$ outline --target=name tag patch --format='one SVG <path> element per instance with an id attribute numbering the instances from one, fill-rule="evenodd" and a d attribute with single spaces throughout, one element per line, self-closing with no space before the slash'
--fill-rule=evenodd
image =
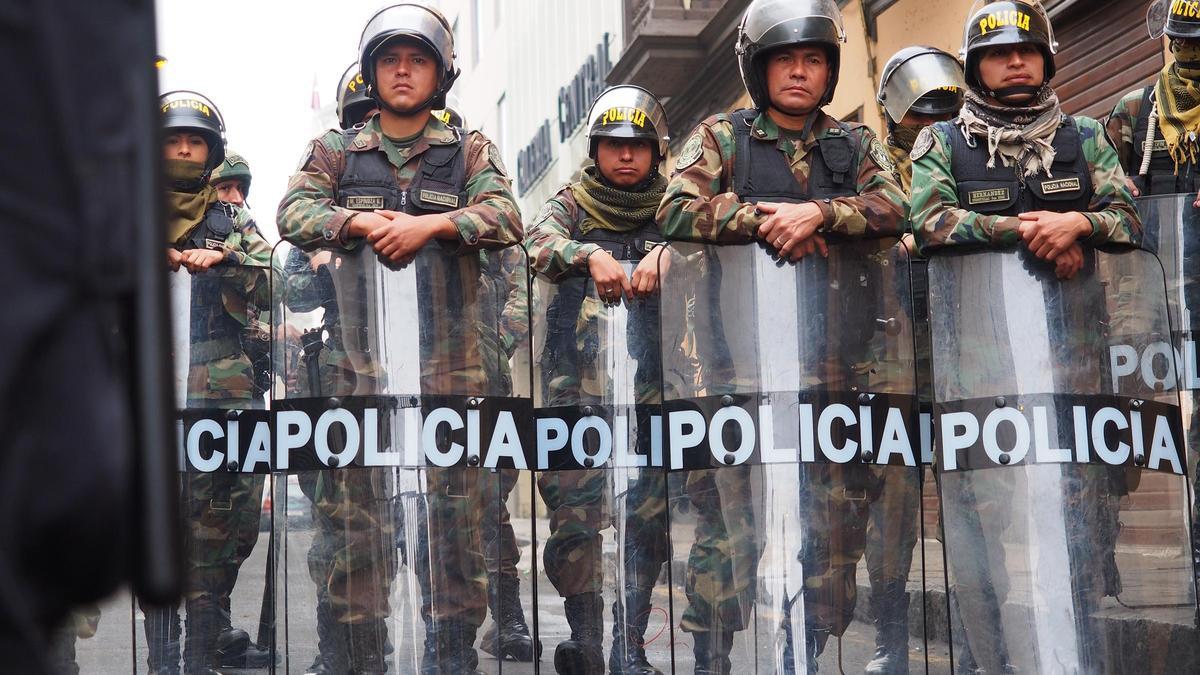
<path id="1" fill-rule="evenodd" d="M 345 200 L 345 208 L 356 210 L 375 210 L 384 208 L 384 196 L 348 196 Z"/>
<path id="2" fill-rule="evenodd" d="M 204 241 L 206 249 L 211 250 L 215 250 L 219 251 L 224 249 L 224 242 L 219 240 L 210 239 L 206 238 Z"/>
<path id="3" fill-rule="evenodd" d="M 1075 191 L 1081 190 L 1081 182 L 1079 178 L 1071 178 L 1067 179 L 1045 181 L 1041 183 L 1042 190 L 1044 194 L 1051 194 Z"/>
<path id="4" fill-rule="evenodd" d="M 442 193 L 423 189 L 419 191 L 419 199 L 425 203 L 431 203 L 456 208 L 459 206 L 459 199 L 457 195 Z"/>
<path id="5" fill-rule="evenodd" d="M 1142 143 L 1142 152 L 1145 152 L 1149 145 L 1151 153 L 1166 152 L 1168 148 L 1167 143 L 1165 139 L 1158 139 L 1152 142 L 1147 141 Z"/>
<path id="6" fill-rule="evenodd" d="M 969 192 L 967 196 L 969 205 L 976 205 L 1008 201 L 1010 198 L 1010 189 L 1006 187 L 1004 188 L 998 188 L 974 191 Z"/>

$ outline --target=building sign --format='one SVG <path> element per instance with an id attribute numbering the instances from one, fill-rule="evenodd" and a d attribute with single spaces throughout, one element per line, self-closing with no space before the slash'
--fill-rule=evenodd
<path id="1" fill-rule="evenodd" d="M 592 102 L 606 88 L 606 78 L 612 68 L 609 51 L 610 37 L 606 32 L 593 54 L 589 55 L 570 82 L 560 88 L 558 95 L 558 123 L 559 141 L 564 142 L 585 121 Z M 519 196 L 524 195 L 544 174 L 553 160 L 553 152 L 550 134 L 550 120 L 546 119 L 534 136 L 518 154 L 517 192 Z"/>

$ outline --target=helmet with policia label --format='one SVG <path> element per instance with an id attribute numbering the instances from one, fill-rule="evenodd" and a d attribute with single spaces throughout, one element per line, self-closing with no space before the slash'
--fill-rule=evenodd
<path id="1" fill-rule="evenodd" d="M 376 107 L 376 102 L 370 97 L 367 86 L 361 74 L 359 63 L 355 62 L 348 67 L 339 82 L 337 97 L 337 114 L 340 126 L 344 129 L 348 129 L 363 121 L 367 114 Z"/>
<path id="2" fill-rule="evenodd" d="M 1200 2 L 1185 0 L 1153 0 L 1147 10 L 1147 26 L 1150 36 L 1154 39 L 1160 39 L 1164 34 L 1172 39 L 1191 40 L 1200 40 Z"/>
<path id="3" fill-rule="evenodd" d="M 590 159 L 596 160 L 600 138 L 620 138 L 643 139 L 650 142 L 656 153 L 656 161 L 661 161 L 666 155 L 668 136 L 667 116 L 664 108 L 657 98 L 646 89 L 633 85 L 618 85 L 606 89 L 594 101 L 589 112 L 587 132 Z"/>
<path id="4" fill-rule="evenodd" d="M 964 38 L 959 57 L 965 67 L 965 75 L 967 84 L 997 98 L 1026 93 L 1035 93 L 1039 87 L 1024 85 L 1005 88 L 994 92 L 986 90 L 979 77 L 978 66 L 984 52 L 994 46 L 1029 44 L 1036 46 L 1042 53 L 1044 60 L 1044 83 L 1050 82 L 1056 71 L 1054 56 L 1057 52 L 1058 46 L 1049 17 L 1040 2 L 1028 2 L 1021 0 L 1005 0 L 986 4 L 979 0 L 968 16 L 964 29 Z"/>
<path id="5" fill-rule="evenodd" d="M 890 122 L 898 124 L 910 111 L 918 114 L 931 116 L 954 115 L 961 107 L 966 86 L 961 65 L 955 57 L 936 48 L 924 46 L 905 47 L 890 58 L 884 67 L 877 96 L 877 102 L 884 107 Z"/>
<path id="6" fill-rule="evenodd" d="M 206 164 L 206 174 L 210 173 L 224 161 L 226 153 L 225 144 L 225 126 L 219 110 L 211 100 L 197 92 L 185 90 L 178 90 L 164 93 L 160 98 L 160 107 L 162 118 L 162 126 L 164 135 L 186 131 L 192 131 L 202 136 L 208 144 L 208 158 Z"/>
<path id="7" fill-rule="evenodd" d="M 413 3 L 401 3 L 381 9 L 368 22 L 361 35 L 359 49 L 359 63 L 363 79 L 368 86 L 369 94 L 383 105 L 382 100 L 374 89 L 375 80 L 374 63 L 376 52 L 383 46 L 394 39 L 411 39 L 428 49 L 438 64 L 438 85 L 430 99 L 419 107 L 444 108 L 446 95 L 461 72 L 454 65 L 454 40 L 451 26 L 442 14 L 435 9 Z"/>
<path id="8" fill-rule="evenodd" d="M 457 97 L 453 94 L 448 94 L 445 106 L 439 110 L 434 110 L 432 114 L 444 124 L 462 129 L 466 129 L 466 122 L 465 117 L 461 112 L 461 104 Z"/>
<path id="9" fill-rule="evenodd" d="M 248 163 L 240 154 L 228 152 L 223 162 L 212 171 L 208 182 L 214 186 L 224 181 L 235 180 L 241 183 L 242 198 L 248 198 L 251 184 L 251 172 Z"/>
<path id="10" fill-rule="evenodd" d="M 766 82 L 764 55 L 772 49 L 785 46 L 810 44 L 823 46 L 827 54 L 830 74 L 826 90 L 818 102 L 818 108 L 833 99 L 839 77 L 840 47 L 846 40 L 841 14 L 835 0 L 754 0 L 748 8 L 739 25 L 735 50 L 742 79 L 756 109 L 765 110 L 770 103 Z"/>

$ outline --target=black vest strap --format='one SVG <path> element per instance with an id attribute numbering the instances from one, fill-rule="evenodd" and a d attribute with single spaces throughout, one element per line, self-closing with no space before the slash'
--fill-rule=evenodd
<path id="1" fill-rule="evenodd" d="M 348 209 L 361 210 L 389 209 L 415 215 L 452 211 L 466 206 L 468 198 L 466 188 L 465 136 L 461 130 L 452 127 L 458 139 L 456 143 L 445 145 L 432 145 L 421 154 L 419 166 L 411 184 L 403 191 L 397 183 L 395 170 L 383 150 L 364 152 L 345 152 L 345 166 L 338 184 L 338 204 Z M 342 132 L 346 147 L 351 146 L 362 127 L 355 127 Z"/>
<path id="2" fill-rule="evenodd" d="M 1138 117 L 1135 122 L 1133 138 L 1133 155 L 1127 175 L 1134 181 L 1142 195 L 1156 195 L 1182 193 L 1196 193 L 1198 185 L 1195 165 L 1189 163 L 1179 167 L 1180 172 L 1176 174 L 1176 166 L 1167 149 L 1161 131 L 1156 130 L 1149 169 L 1146 175 L 1139 175 L 1148 137 L 1149 125 L 1149 117 L 1155 101 L 1154 86 L 1148 86 L 1144 89 Z"/>
<path id="3" fill-rule="evenodd" d="M 571 227 L 571 238 L 577 241 L 597 244 L 618 260 L 639 261 L 657 245 L 665 242 L 665 238 L 661 235 L 656 223 L 652 220 L 634 230 L 623 232 L 596 227 L 581 235 L 582 225 L 587 218 L 587 213 L 583 208 L 577 206 L 576 218 Z"/>
<path id="4" fill-rule="evenodd" d="M 1044 173 L 1024 178 L 1016 166 L 1004 167 L 998 160 L 995 167 L 987 167 L 989 159 L 985 143 L 974 137 L 969 141 L 955 122 L 939 122 L 934 126 L 950 139 L 952 158 L 951 169 L 957 188 L 960 208 L 985 214 L 1014 216 L 1020 213 L 1038 210 L 1057 212 L 1087 211 L 1094 191 L 1088 166 L 1082 151 L 1082 142 L 1075 120 L 1064 115 L 1052 143 L 1056 154 L 1048 176 Z"/>
<path id="5" fill-rule="evenodd" d="M 802 188 L 791 168 L 788 157 L 777 149 L 776 142 L 754 138 L 751 132 L 753 123 L 759 114 L 756 110 L 744 109 L 731 114 L 731 120 L 735 137 L 733 189 L 742 202 L 751 203 L 766 201 L 796 203 L 818 199 L 856 195 L 857 176 L 859 168 L 851 128 L 841 122 L 837 122 L 840 133 L 819 139 L 811 154 L 807 190 Z"/>

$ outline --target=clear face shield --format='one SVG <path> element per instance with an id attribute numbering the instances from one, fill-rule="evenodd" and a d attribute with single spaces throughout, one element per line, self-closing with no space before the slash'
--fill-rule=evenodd
<path id="1" fill-rule="evenodd" d="M 835 26 L 839 41 L 845 43 L 845 33 L 842 16 L 837 3 L 833 0 L 759 0 L 748 9 L 743 21 L 741 34 L 748 43 L 757 43 L 770 31 L 784 22 L 793 22 L 800 19 L 816 18 L 828 20 Z"/>
<path id="2" fill-rule="evenodd" d="M 665 110 L 654 96 L 642 88 L 629 85 L 623 85 L 603 91 L 593 104 L 588 116 L 589 137 L 628 137 L 654 139 L 660 157 L 665 157 L 667 142 L 667 122 Z"/>
<path id="3" fill-rule="evenodd" d="M 1146 25 L 1148 33 L 1151 39 L 1161 39 L 1165 34 L 1169 14 L 1170 4 L 1170 0 L 1152 0 L 1147 8 L 1146 17 Z"/>
<path id="4" fill-rule="evenodd" d="M 961 92 L 967 88 L 962 68 L 957 61 L 948 55 L 924 52 L 902 63 L 891 76 L 884 90 L 885 94 L 884 107 L 891 119 L 899 123 L 919 99 L 932 91 L 956 89 Z"/>
<path id="5" fill-rule="evenodd" d="M 963 35 L 961 44 L 960 59 L 965 60 L 967 43 L 973 24 L 971 20 L 987 5 L 992 4 L 1011 6 L 1015 8 L 1022 7 L 1027 7 L 1039 15 L 1047 30 L 1047 39 L 1051 54 L 1057 54 L 1059 45 L 1055 36 L 1053 25 L 1048 14 L 1041 2 L 1034 0 L 1027 2 L 999 2 L 984 0 L 976 0 L 967 14 L 969 18 L 964 25 Z"/>

